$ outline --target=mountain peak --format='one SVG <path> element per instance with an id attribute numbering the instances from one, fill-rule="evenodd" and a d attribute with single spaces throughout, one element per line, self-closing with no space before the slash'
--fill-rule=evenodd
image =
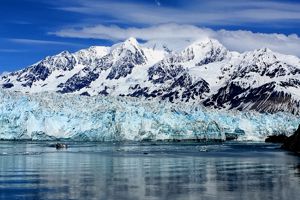
<path id="1" fill-rule="evenodd" d="M 189 46 L 182 52 L 182 56 L 185 58 L 184 61 L 190 61 L 192 60 L 196 62 L 198 67 L 199 66 L 207 64 L 214 62 L 221 61 L 225 58 L 228 52 L 226 48 L 218 41 L 214 39 L 207 38 L 203 40 L 200 40 L 196 41 Z"/>
<path id="2" fill-rule="evenodd" d="M 135 39 L 137 38 L 131 37 L 124 41 L 124 44 L 127 45 L 138 46 L 139 44 L 137 40 Z"/>
<path id="3" fill-rule="evenodd" d="M 273 51 L 271 49 L 267 48 L 262 48 L 254 50 L 257 52 L 264 53 L 273 53 Z"/>
<path id="4" fill-rule="evenodd" d="M 275 62 L 273 61 L 277 60 L 277 53 L 274 52 L 268 48 L 259 48 L 261 49 L 257 49 L 253 51 L 246 52 L 244 55 L 249 59 L 253 61 L 253 57 L 256 62 L 257 58 L 258 60 L 262 60 L 266 62 Z"/>
<path id="5" fill-rule="evenodd" d="M 206 47 L 213 48 L 220 48 L 218 47 L 225 49 L 226 49 L 218 40 L 211 38 L 207 38 L 203 39 L 197 40 L 190 45 L 191 46 L 201 46 L 202 48 Z"/>
<path id="6" fill-rule="evenodd" d="M 136 52 L 137 49 L 139 49 L 139 44 L 137 40 L 135 38 L 131 37 L 129 38 L 123 42 L 113 45 L 111 49 L 111 52 L 119 52 L 118 55 L 119 53 L 124 51 L 124 49 L 128 50 L 132 52 Z"/>
<path id="7" fill-rule="evenodd" d="M 57 56 L 68 56 L 72 54 L 68 51 L 66 50 L 64 51 L 63 51 L 56 55 Z"/>

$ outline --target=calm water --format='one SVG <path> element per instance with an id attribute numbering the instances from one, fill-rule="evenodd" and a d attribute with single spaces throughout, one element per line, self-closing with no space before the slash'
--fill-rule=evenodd
<path id="1" fill-rule="evenodd" d="M 48 147 L 49 143 L 26 143 L 0 142 L 0 199 L 105 199 L 181 199 L 185 200 L 192 199 L 269 199 L 299 199 L 300 193 L 300 157 L 279 150 L 277 145 L 272 145 L 248 143 L 230 143 L 209 145 L 176 143 L 154 144 L 149 143 L 137 144 L 82 144 L 78 143 L 70 144 L 70 148 L 66 150 L 58 150 Z"/>

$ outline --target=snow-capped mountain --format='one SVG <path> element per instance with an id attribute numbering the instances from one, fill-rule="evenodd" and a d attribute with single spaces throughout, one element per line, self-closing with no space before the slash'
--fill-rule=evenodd
<path id="1" fill-rule="evenodd" d="M 174 103 L 181 102 L 187 102 L 193 104 L 201 104 L 209 107 L 221 109 L 254 110 L 262 112 L 273 112 L 284 111 L 299 115 L 300 111 L 300 59 L 294 56 L 282 55 L 265 48 L 243 53 L 232 52 L 227 49 L 215 39 L 207 39 L 196 41 L 178 42 L 187 46 L 176 47 L 159 42 L 152 41 L 145 44 L 139 44 L 136 39 L 130 38 L 124 42 L 116 44 L 111 47 L 92 47 L 73 53 L 65 51 L 57 55 L 48 57 L 37 63 L 22 70 L 3 75 L 0 79 L 1 87 L 8 90 L 32 93 L 47 91 L 54 91 L 60 93 L 71 93 L 92 96 L 96 95 L 127 96 L 149 99 L 166 100 Z"/>

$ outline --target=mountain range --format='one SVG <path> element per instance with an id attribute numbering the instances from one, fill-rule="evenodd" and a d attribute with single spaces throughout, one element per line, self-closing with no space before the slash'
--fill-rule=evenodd
<path id="1" fill-rule="evenodd" d="M 209 38 L 193 41 L 184 41 L 177 45 L 176 41 L 152 41 L 140 44 L 135 38 L 130 38 L 125 41 L 109 47 L 95 46 L 72 53 L 65 51 L 53 56 L 49 56 L 38 62 L 19 71 L 4 74 L 0 78 L 0 87 L 9 90 L 27 93 L 54 92 L 65 94 L 70 93 L 89 96 L 101 95 L 110 96 L 124 96 L 161 101 L 168 101 L 173 103 L 182 102 L 189 104 L 200 104 L 207 107 L 218 109 L 254 110 L 260 112 L 274 113 L 279 112 L 287 112 L 300 116 L 300 59 L 295 56 L 281 54 L 266 48 L 241 53 L 230 51 L 217 40 Z"/>

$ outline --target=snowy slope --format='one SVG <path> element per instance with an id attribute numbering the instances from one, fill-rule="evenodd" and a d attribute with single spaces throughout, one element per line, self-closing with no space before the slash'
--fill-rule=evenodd
<path id="1" fill-rule="evenodd" d="M 130 38 L 125 41 L 109 47 L 92 47 L 72 53 L 66 51 L 54 56 L 50 56 L 39 62 L 22 70 L 3 75 L 0 79 L 0 86 L 7 90 L 34 93 L 49 91 L 54 91 L 60 93 L 69 93 L 92 96 L 96 95 L 113 96 L 127 96 L 145 99 L 164 100 L 175 103 L 186 102 L 190 105 L 203 105 L 208 107 L 220 109 L 253 110 L 273 113 L 282 111 L 300 115 L 300 59 L 294 56 L 282 55 L 265 48 L 243 53 L 231 52 L 216 40 L 211 38 L 193 41 L 176 41 L 172 40 L 158 41 L 150 41 L 144 44 L 139 44 L 136 39 Z"/>
<path id="2" fill-rule="evenodd" d="M 230 78 L 227 79 L 225 84 L 214 94 L 206 100 L 205 105 L 213 105 L 217 107 L 226 107 L 230 109 L 235 108 L 242 110 L 249 109 L 264 112 L 268 112 L 287 111 L 295 114 L 299 114 L 300 102 L 300 63 L 299 59 L 295 57 L 282 55 L 274 52 L 268 49 L 260 49 L 252 52 L 247 52 L 239 56 L 240 61 L 235 64 L 233 70 L 228 67 L 228 70 L 232 70 L 229 74 Z"/>

